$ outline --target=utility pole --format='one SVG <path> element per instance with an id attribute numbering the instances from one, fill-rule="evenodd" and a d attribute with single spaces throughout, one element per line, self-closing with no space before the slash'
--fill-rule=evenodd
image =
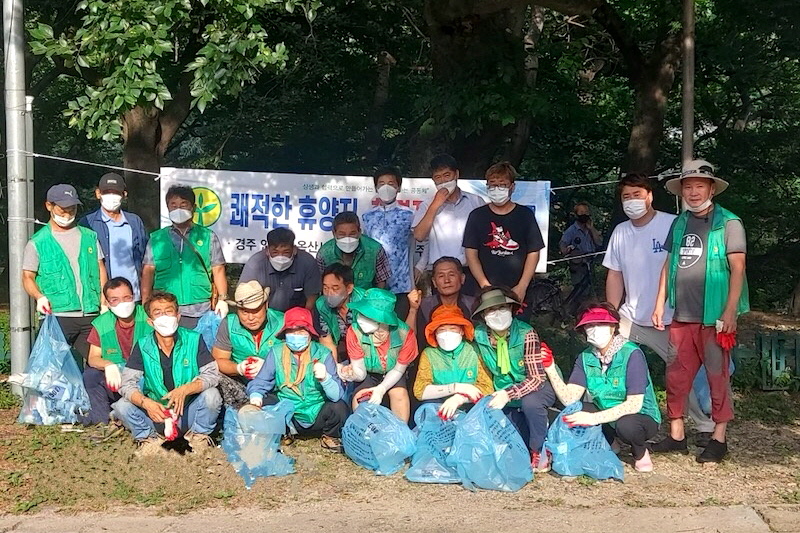
<path id="1" fill-rule="evenodd" d="M 24 372 L 30 351 L 30 299 L 21 286 L 23 251 L 28 238 L 28 185 L 26 156 L 22 153 L 26 147 L 25 121 L 26 107 L 26 91 L 24 57 L 25 52 L 23 5 L 22 0 L 3 0 L 3 18 L 5 65 L 5 102 L 6 124 L 9 259 L 10 319 L 11 373 Z M 13 391 L 21 395 L 21 389 L 15 385 Z"/>
<path id="2" fill-rule="evenodd" d="M 695 65 L 695 0 L 683 0 L 683 47 L 682 92 L 682 166 L 694 159 L 693 143 L 694 131 L 694 95 Z"/>

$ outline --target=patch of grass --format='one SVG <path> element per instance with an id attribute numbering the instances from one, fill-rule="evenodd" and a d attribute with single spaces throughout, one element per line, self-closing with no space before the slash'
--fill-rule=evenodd
<path id="1" fill-rule="evenodd" d="M 224 500 L 230 499 L 236 495 L 236 492 L 233 490 L 220 490 L 213 494 L 213 497 L 217 499 Z"/>
<path id="2" fill-rule="evenodd" d="M 737 417 L 742 420 L 755 420 L 767 424 L 793 424 L 800 416 L 800 394 L 782 391 L 776 392 L 767 392 L 752 390 L 744 390 L 739 393 L 735 399 L 735 410 Z"/>
<path id="3" fill-rule="evenodd" d="M 588 476 L 584 475 L 580 475 L 576 480 L 577 484 L 587 487 L 595 485 L 597 482 L 597 480 Z"/>
<path id="4" fill-rule="evenodd" d="M 6 477 L 6 481 L 10 486 L 14 487 L 18 487 L 22 485 L 24 481 L 24 472 L 20 471 L 12 471 L 7 473 Z"/>
<path id="5" fill-rule="evenodd" d="M 45 497 L 35 497 L 29 500 L 22 500 L 17 502 L 13 507 L 12 512 L 19 514 L 20 513 L 25 513 L 33 510 L 43 503 L 47 501 Z"/>
<path id="6" fill-rule="evenodd" d="M 792 504 L 800 504 L 800 490 L 795 490 L 790 492 L 779 493 L 781 498 L 787 503 Z"/>
<path id="7" fill-rule="evenodd" d="M 719 506 L 724 504 L 721 501 L 716 498 L 712 496 L 713 497 L 709 497 L 702 501 L 700 503 L 701 506 Z"/>
<path id="8" fill-rule="evenodd" d="M 11 389 L 11 385 L 7 383 L 0 383 L 0 409 L 14 409 L 20 406 L 21 403 L 19 398 L 13 394 Z M 0 373 L 3 373 L 1 369 Z"/>

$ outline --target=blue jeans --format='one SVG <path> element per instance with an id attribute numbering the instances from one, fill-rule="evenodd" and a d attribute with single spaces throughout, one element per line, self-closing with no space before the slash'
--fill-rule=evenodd
<path id="1" fill-rule="evenodd" d="M 180 423 L 181 428 L 186 428 L 195 433 L 207 435 L 214 431 L 221 408 L 222 401 L 218 388 L 210 388 L 197 395 L 184 409 L 184 414 Z M 122 398 L 111 406 L 115 415 L 133 435 L 134 439 L 141 440 L 158 435 L 155 423 L 150 419 L 145 410 L 134 405 L 126 399 Z M 159 424 L 159 429 L 163 432 L 163 424 Z"/>

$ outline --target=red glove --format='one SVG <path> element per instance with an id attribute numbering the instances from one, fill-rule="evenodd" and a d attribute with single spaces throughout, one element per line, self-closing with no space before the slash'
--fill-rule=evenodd
<path id="1" fill-rule="evenodd" d="M 726 333 L 718 332 L 716 338 L 717 343 L 721 346 L 724 351 L 730 351 L 736 344 L 736 332 Z"/>
<path id="2" fill-rule="evenodd" d="M 548 345 L 544 342 L 540 342 L 540 352 L 542 355 L 542 363 L 544 367 L 548 367 L 554 365 L 554 360 L 552 351 Z"/>
<path id="3" fill-rule="evenodd" d="M 163 413 L 166 418 L 164 422 L 165 426 L 165 440 L 170 441 L 175 440 L 178 436 L 179 433 L 177 423 L 178 418 L 172 409 L 164 409 Z"/>

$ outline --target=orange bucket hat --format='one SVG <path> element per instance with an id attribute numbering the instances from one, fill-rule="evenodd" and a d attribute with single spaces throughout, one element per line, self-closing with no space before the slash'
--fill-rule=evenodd
<path id="1" fill-rule="evenodd" d="M 469 320 L 465 318 L 461 310 L 458 306 L 446 305 L 441 305 L 434 310 L 431 317 L 431 321 L 425 328 L 425 336 L 427 341 L 430 346 L 438 347 L 435 336 L 435 332 L 438 327 L 445 325 L 457 325 L 463 327 L 465 339 L 472 342 L 474 335 L 474 326 Z"/>

